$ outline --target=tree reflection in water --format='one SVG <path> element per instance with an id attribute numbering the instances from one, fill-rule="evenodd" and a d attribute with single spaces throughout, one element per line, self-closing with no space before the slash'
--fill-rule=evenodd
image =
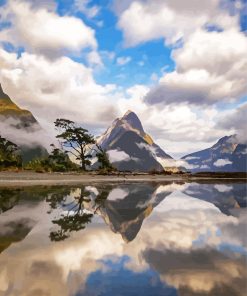
<path id="1" fill-rule="evenodd" d="M 77 231 L 85 229 L 86 225 L 90 223 L 95 212 L 101 207 L 103 203 L 107 198 L 109 194 L 109 190 L 103 190 L 98 194 L 94 200 L 95 203 L 94 208 L 97 209 L 93 212 L 90 212 L 84 208 L 84 203 L 88 203 L 92 201 L 89 197 L 91 194 L 91 192 L 87 190 L 85 186 L 84 186 L 79 189 L 80 193 L 79 196 L 75 196 L 72 202 L 66 204 L 66 201 L 69 195 L 61 194 L 55 194 L 48 197 L 47 200 L 50 204 L 51 209 L 56 209 L 60 204 L 68 210 L 64 211 L 58 219 L 53 219 L 52 222 L 57 225 L 59 229 L 55 231 L 51 231 L 49 236 L 52 241 L 61 241 L 69 238 L 71 232 Z M 73 193 L 73 190 L 70 192 Z"/>

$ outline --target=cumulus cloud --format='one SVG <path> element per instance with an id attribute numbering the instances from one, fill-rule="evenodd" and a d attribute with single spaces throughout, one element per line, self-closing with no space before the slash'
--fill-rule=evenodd
<path id="1" fill-rule="evenodd" d="M 82 64 L 78 63 L 67 57 L 62 57 L 55 60 L 51 61 L 42 56 L 27 53 L 23 53 L 18 59 L 17 54 L 11 54 L 1 49 L 0 63 L 1 65 L 0 76 L 4 91 L 21 107 L 32 111 L 34 115 L 43 126 L 48 130 L 52 130 L 54 120 L 62 116 L 80 122 L 89 127 L 95 127 L 95 123 L 98 122 L 96 127 L 103 126 L 119 113 L 113 103 L 114 99 L 111 93 L 115 90 L 115 85 L 107 85 L 103 86 L 96 83 L 93 77 L 92 70 Z"/>
<path id="2" fill-rule="evenodd" d="M 245 53 L 247 50 L 247 39 L 244 34 L 234 29 L 221 32 L 210 32 L 198 30 L 188 38 L 182 48 L 174 50 L 173 55 L 177 67 L 175 71 L 166 74 L 160 79 L 159 84 L 152 89 L 146 96 L 146 101 L 150 104 L 174 104 L 184 102 L 192 104 L 213 104 L 218 102 L 227 101 L 229 102 L 237 100 L 246 94 L 247 90 L 246 78 L 247 58 Z M 232 42 L 237 45 L 234 48 Z"/>
<path id="3" fill-rule="evenodd" d="M 221 127 L 225 129 L 230 129 L 232 132 L 237 134 L 237 138 L 240 143 L 247 144 L 246 120 L 247 116 L 247 105 L 246 103 L 241 105 L 237 108 L 226 113 L 224 117 L 220 119 L 218 123 L 219 127 Z"/>
<path id="4" fill-rule="evenodd" d="M 211 0 L 204 3 L 192 0 L 186 2 L 186 6 L 179 1 L 144 1 L 140 0 L 122 5 L 116 0 L 115 3 L 115 10 L 119 17 L 118 24 L 119 28 L 124 32 L 125 41 L 127 46 L 134 46 L 140 43 L 159 38 L 164 38 L 166 44 L 175 44 L 179 43 L 181 45 L 173 47 L 172 56 L 176 64 L 176 68 L 172 73 L 167 73 L 162 77 L 157 85 L 146 95 L 146 102 L 151 105 L 154 104 L 162 104 L 162 105 L 182 103 L 198 104 L 214 104 L 221 101 L 235 101 L 242 97 L 247 92 L 246 79 L 247 59 L 246 55 L 247 47 L 247 39 L 243 32 L 241 32 L 238 24 L 239 20 L 237 13 L 229 13 L 229 8 L 224 7 L 220 1 Z M 208 30 L 207 27 L 211 25 L 214 28 L 222 28 L 219 30 Z"/>
<path id="5" fill-rule="evenodd" d="M 214 166 L 218 167 L 222 167 L 228 165 L 228 164 L 232 164 L 232 162 L 228 159 L 219 159 L 213 163 L 214 165 Z"/>
<path id="6" fill-rule="evenodd" d="M 83 21 L 72 16 L 59 16 L 53 11 L 49 10 L 42 6 L 32 7 L 31 2 L 10 0 L 0 9 L 1 19 L 2 22 L 7 22 L 11 25 L 0 31 L 0 37 L 1 41 L 9 42 L 15 46 L 20 46 L 25 48 L 30 52 L 43 54 L 49 57 L 56 57 L 62 53 L 68 51 L 80 52 L 84 48 L 97 48 L 97 42 L 94 35 L 94 30 L 84 24 Z"/>
<path id="7" fill-rule="evenodd" d="M 204 26 L 206 23 L 211 22 L 218 24 L 225 28 L 236 24 L 237 22 L 236 18 L 232 17 L 225 11 L 220 9 L 220 5 L 219 1 L 210 0 L 205 3 L 192 0 L 186 1 L 186 5 L 181 3 L 181 1 L 172 1 L 174 0 L 165 1 L 159 0 L 154 2 L 151 0 L 146 1 L 142 0 L 132 1 L 124 1 L 127 3 L 121 4 L 122 0 L 115 0 L 114 8 L 119 18 L 118 23 L 118 27 L 123 31 L 126 45 L 130 46 L 134 46 L 140 43 L 160 38 L 164 38 L 166 43 L 170 44 L 175 43 L 182 38 L 186 38 L 193 33 L 196 28 Z M 193 16 L 193 22 L 190 20 Z"/>

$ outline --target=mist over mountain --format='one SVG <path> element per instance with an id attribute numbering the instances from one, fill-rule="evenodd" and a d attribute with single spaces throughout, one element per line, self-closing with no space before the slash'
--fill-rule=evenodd
<path id="1" fill-rule="evenodd" d="M 18 145 L 20 147 L 23 160 L 24 163 L 28 162 L 29 160 L 47 155 L 47 151 L 45 147 L 40 141 L 44 141 L 44 132 L 38 122 L 35 118 L 30 111 L 22 109 L 14 103 L 11 99 L 3 90 L 0 83 L 0 134 L 4 137 Z"/>
<path id="2" fill-rule="evenodd" d="M 0 115 L 2 120 L 9 120 L 11 123 L 12 127 L 19 129 L 23 128 L 26 129 L 30 128 L 31 129 L 36 129 L 40 128 L 39 124 L 30 111 L 22 109 L 13 102 L 7 94 L 5 94 L 2 88 L 1 83 L 0 86 Z"/>

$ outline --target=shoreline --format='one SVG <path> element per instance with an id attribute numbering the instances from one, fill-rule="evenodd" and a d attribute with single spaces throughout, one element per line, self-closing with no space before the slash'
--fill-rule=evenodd
<path id="1" fill-rule="evenodd" d="M 97 183 L 104 183 L 108 182 L 119 183 L 132 182 L 130 183 L 147 182 L 215 182 L 219 183 L 234 182 L 242 182 L 247 183 L 247 179 L 243 177 L 205 177 L 201 176 L 181 175 L 150 175 L 144 174 L 128 175 L 128 174 L 116 176 L 114 175 L 96 175 L 90 174 L 56 173 L 50 173 L 22 172 L 11 172 L 5 171 L 0 173 L 0 187 L 7 187 L 30 186 L 44 186 L 71 185 Z"/>

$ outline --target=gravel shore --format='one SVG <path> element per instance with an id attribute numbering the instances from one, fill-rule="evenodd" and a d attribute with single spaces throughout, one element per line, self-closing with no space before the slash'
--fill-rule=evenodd
<path id="1" fill-rule="evenodd" d="M 138 182 L 155 181 L 159 182 L 164 181 L 184 181 L 187 179 L 181 175 L 170 175 L 166 176 L 162 175 L 141 175 L 143 174 L 129 175 L 101 175 L 70 173 L 39 173 L 26 171 L 24 172 L 9 172 L 5 171 L 0 173 L 0 186 L 19 186 L 50 185 L 64 185 L 85 183 L 98 182 Z"/>
<path id="2" fill-rule="evenodd" d="M 19 186 L 25 186 L 48 185 L 68 185 L 88 183 L 103 182 L 174 182 L 185 182 L 202 181 L 233 182 L 246 182 L 246 178 L 233 179 L 235 178 L 223 178 L 219 179 L 215 178 L 208 178 L 200 177 L 202 178 L 187 176 L 189 175 L 161 175 L 135 174 L 107 175 L 102 175 L 71 173 L 38 173 L 29 171 L 13 172 L 4 171 L 0 173 L 0 187 Z"/>

